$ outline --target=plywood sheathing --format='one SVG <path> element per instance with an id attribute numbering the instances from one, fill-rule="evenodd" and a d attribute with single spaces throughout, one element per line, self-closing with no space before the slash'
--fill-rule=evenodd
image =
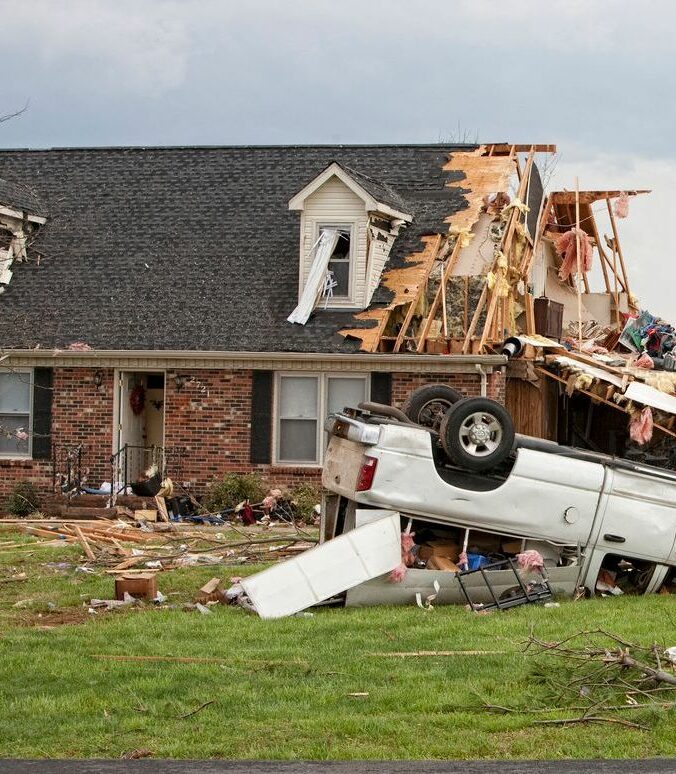
<path id="1" fill-rule="evenodd" d="M 361 322 L 373 322 L 374 326 L 367 328 L 360 327 L 340 330 L 340 335 L 362 340 L 360 350 L 375 353 L 393 311 L 398 307 L 411 303 L 419 296 L 432 268 L 438 246 L 437 236 L 422 237 L 423 250 L 407 256 L 403 267 L 388 270 L 383 273 L 381 284 L 393 293 L 391 301 L 386 305 L 356 314 L 355 320 Z M 447 182 L 447 187 L 460 189 L 467 203 L 467 207 L 444 219 L 450 231 L 471 229 L 479 217 L 483 203 L 483 197 L 488 193 L 505 191 L 511 174 L 516 170 L 513 156 L 486 156 L 487 146 L 483 145 L 472 151 L 454 152 L 442 169 L 447 172 L 464 174 L 464 179 Z"/>
<path id="2" fill-rule="evenodd" d="M 464 173 L 465 178 L 447 183 L 447 188 L 461 188 L 468 205 L 467 208 L 453 214 L 445 220 L 451 230 L 471 229 L 478 219 L 483 205 L 483 197 L 490 193 L 506 191 L 510 175 L 515 172 L 515 162 L 512 156 L 485 156 L 486 146 L 482 146 L 472 152 L 454 153 L 448 163 L 443 167 L 443 171 Z"/>

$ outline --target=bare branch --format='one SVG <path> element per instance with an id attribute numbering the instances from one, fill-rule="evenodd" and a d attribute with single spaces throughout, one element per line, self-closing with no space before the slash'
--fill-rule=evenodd
<path id="1" fill-rule="evenodd" d="M 30 103 L 28 99 L 23 107 L 15 112 L 6 114 L 4 115 L 0 115 L 0 124 L 4 123 L 20 116 L 28 110 Z"/>

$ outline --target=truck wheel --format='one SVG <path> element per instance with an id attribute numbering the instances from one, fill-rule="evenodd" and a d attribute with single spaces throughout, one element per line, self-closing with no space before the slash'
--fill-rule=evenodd
<path id="1" fill-rule="evenodd" d="M 446 413 L 441 423 L 440 430 L 441 443 L 446 454 L 454 464 L 472 471 L 484 471 L 495 467 L 507 458 L 513 447 L 515 435 L 512 419 L 507 410 L 499 403 L 490 399 L 489 398 L 464 398 L 453 405 Z"/>
<path id="2" fill-rule="evenodd" d="M 412 391 L 402 406 L 402 410 L 411 421 L 422 426 L 439 431 L 442 419 L 451 406 L 463 397 L 460 392 L 444 384 L 432 384 L 422 386 Z"/>

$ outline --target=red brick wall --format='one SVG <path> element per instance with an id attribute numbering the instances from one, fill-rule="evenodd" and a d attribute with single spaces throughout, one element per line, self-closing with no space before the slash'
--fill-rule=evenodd
<path id="1" fill-rule="evenodd" d="M 317 468 L 276 466 L 250 463 L 250 417 L 252 374 L 251 370 L 217 371 L 196 369 L 179 371 L 185 382 L 180 391 L 176 389 L 175 372 L 167 372 L 165 387 L 165 447 L 185 447 L 185 454 L 182 458 L 179 478 L 180 482 L 188 482 L 199 491 L 228 472 L 258 472 L 273 486 L 292 486 L 299 483 L 320 484 L 321 470 Z"/>
<path id="2" fill-rule="evenodd" d="M 111 473 L 109 460 L 112 452 L 113 436 L 114 374 L 113 369 L 57 368 L 54 372 L 54 394 L 52 412 L 52 443 L 72 446 L 83 444 L 83 466 L 89 470 L 87 483 L 96 487 L 103 481 L 110 481 Z M 97 371 L 102 375 L 102 385 L 97 388 L 94 383 L 94 376 Z"/>
<path id="3" fill-rule="evenodd" d="M 181 390 L 177 389 L 174 372 L 167 372 L 165 383 L 165 448 L 185 447 L 179 471 L 170 457 L 169 474 L 181 482 L 189 482 L 199 494 L 211 482 L 222 477 L 224 473 L 258 471 L 271 485 L 288 486 L 300 483 L 320 483 L 321 471 L 317 468 L 293 468 L 249 463 L 252 374 L 250 370 L 220 371 L 196 369 L 179 371 L 185 381 Z M 109 459 L 112 447 L 114 390 L 114 373 L 112 369 L 102 370 L 103 382 L 97 390 L 93 381 L 95 369 L 73 368 L 56 368 L 54 374 L 54 392 L 52 426 L 53 442 L 59 444 L 85 444 L 84 465 L 89 468 L 89 482 L 94 485 L 110 480 Z M 392 377 L 393 403 L 400 405 L 412 389 L 425 383 L 444 382 L 468 395 L 480 395 L 480 378 L 478 374 L 448 374 L 394 373 Z M 44 492 L 51 490 L 51 463 L 47 461 L 0 461 L 0 509 L 4 498 L 18 479 L 30 479 Z M 504 402 L 505 375 L 498 371 L 488 377 L 488 395 Z"/>
<path id="4" fill-rule="evenodd" d="M 392 391 L 393 403 L 397 406 L 401 406 L 411 391 L 420 386 L 433 383 L 443 383 L 458 390 L 466 396 L 479 396 L 481 392 L 481 379 L 479 374 L 458 374 L 392 373 Z M 505 375 L 499 370 L 487 376 L 487 396 L 499 401 L 504 404 L 505 400 Z"/>
<path id="5" fill-rule="evenodd" d="M 113 414 L 113 369 L 99 370 L 103 377 L 102 385 L 97 389 L 93 381 L 95 370 L 84 368 L 55 368 L 53 383 L 52 428 L 52 440 L 53 444 L 83 445 L 83 468 L 89 468 L 88 482 L 95 485 L 110 478 L 109 460 L 112 448 Z M 51 492 L 52 484 L 52 464 L 50 460 L 0 460 L 0 510 L 5 497 L 19 480 L 29 480 L 43 493 Z"/>

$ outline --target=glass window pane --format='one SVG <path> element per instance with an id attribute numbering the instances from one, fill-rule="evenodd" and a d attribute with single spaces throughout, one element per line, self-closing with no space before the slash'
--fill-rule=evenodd
<path id="1" fill-rule="evenodd" d="M 284 376 L 280 380 L 279 415 L 284 418 L 307 418 L 316 419 L 318 415 L 317 407 L 318 397 L 318 377 L 288 377 Z"/>
<path id="2" fill-rule="evenodd" d="M 29 452 L 29 439 L 20 440 L 16 435 L 17 431 L 21 436 L 24 432 L 28 437 L 30 426 L 29 415 L 4 416 L 0 415 L 0 454 L 8 454 L 27 455 Z"/>
<path id="3" fill-rule="evenodd" d="M 30 373 L 0 373 L 0 413 L 25 413 L 30 412 Z"/>
<path id="4" fill-rule="evenodd" d="M 279 460 L 287 462 L 317 462 L 316 420 L 281 419 L 280 424 L 279 453 Z"/>
<path id="5" fill-rule="evenodd" d="M 350 261 L 344 260 L 335 260 L 331 259 L 329 263 L 329 268 L 333 275 L 333 280 L 337 283 L 333 290 L 333 297 L 345 297 L 349 296 Z"/>
<path id="6" fill-rule="evenodd" d="M 356 408 L 358 404 L 366 399 L 366 380 L 363 378 L 345 378 L 329 377 L 328 381 L 327 414 L 334 413 L 348 407 Z"/>

